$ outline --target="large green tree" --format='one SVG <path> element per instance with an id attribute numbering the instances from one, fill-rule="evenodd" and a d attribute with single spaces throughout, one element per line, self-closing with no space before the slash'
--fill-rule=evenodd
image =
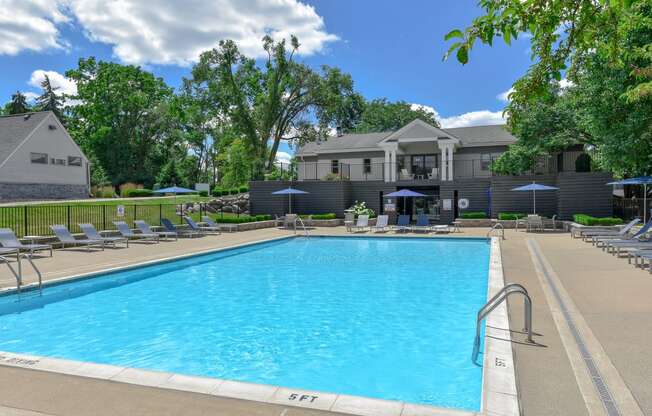
<path id="1" fill-rule="evenodd" d="M 31 109 L 24 94 L 18 90 L 15 94 L 12 94 L 11 100 L 6 106 L 6 113 L 10 115 L 16 114 L 20 114 L 25 113 L 31 111 Z"/>
<path id="2" fill-rule="evenodd" d="M 63 122 L 63 113 L 62 109 L 63 105 L 63 100 L 61 96 L 57 94 L 58 87 L 53 87 L 47 74 L 46 74 L 43 81 L 41 83 L 42 93 L 36 100 L 36 106 L 39 111 L 51 111 Z"/>
<path id="3" fill-rule="evenodd" d="M 364 109 L 360 117 L 353 130 L 357 133 L 380 132 L 397 130 L 415 119 L 420 119 L 434 126 L 439 126 L 434 114 L 423 107 L 414 105 L 404 101 L 391 102 L 384 98 L 379 99 L 375 99 L 364 104 Z"/>
<path id="4" fill-rule="evenodd" d="M 79 144 L 99 161 L 114 185 L 129 182 L 143 183 L 147 186 L 152 186 L 160 169 L 169 159 L 183 154 L 183 150 L 178 147 L 179 139 L 176 119 L 171 117 L 170 104 L 173 92 L 162 79 L 136 66 L 99 61 L 92 57 L 80 60 L 77 69 L 67 71 L 66 76 L 76 81 L 78 94 L 74 98 L 79 101 L 78 105 L 71 107 L 69 130 Z"/>
<path id="5" fill-rule="evenodd" d="M 262 65 L 257 65 L 256 61 L 243 55 L 234 42 L 229 40 L 220 42 L 219 48 L 203 53 L 198 64 L 192 70 L 193 82 L 205 88 L 212 103 L 217 106 L 240 133 L 248 148 L 254 164 L 253 168 L 254 176 L 261 177 L 264 171 L 272 171 L 280 141 L 285 140 L 302 143 L 326 136 L 330 129 L 337 126 L 352 126 L 361 108 L 362 98 L 354 91 L 351 77 L 334 68 L 324 66 L 318 72 L 294 59 L 300 46 L 296 37 L 292 37 L 289 47 L 284 40 L 276 43 L 267 35 L 263 40 L 263 47 L 267 54 L 267 58 Z"/>

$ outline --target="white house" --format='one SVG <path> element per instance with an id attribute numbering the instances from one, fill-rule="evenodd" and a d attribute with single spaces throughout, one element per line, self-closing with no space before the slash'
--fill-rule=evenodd
<path id="1" fill-rule="evenodd" d="M 48 199 L 65 199 L 88 198 L 90 191 L 90 182 L 89 161 L 58 119 L 52 112 L 46 111 L 0 117 L 0 202 L 23 200 Z"/>

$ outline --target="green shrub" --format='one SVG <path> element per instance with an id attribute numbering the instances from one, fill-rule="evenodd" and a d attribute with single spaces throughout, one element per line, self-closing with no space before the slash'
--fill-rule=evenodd
<path id="1" fill-rule="evenodd" d="M 249 192 L 249 188 L 246 186 L 242 186 L 239 188 L 239 192 L 241 193 L 245 193 Z"/>
<path id="2" fill-rule="evenodd" d="M 215 187 L 211 192 L 212 196 L 219 197 L 223 195 L 223 191 L 219 188 Z"/>
<path id="3" fill-rule="evenodd" d="M 499 213 L 498 215 L 498 219 L 501 220 L 517 220 L 526 217 L 526 214 L 522 213 Z"/>
<path id="4" fill-rule="evenodd" d="M 619 218 L 609 217 L 605 217 L 599 218 L 591 216 L 584 214 L 574 214 L 573 218 L 576 223 L 589 226 L 610 226 L 622 224 L 623 220 Z"/>
<path id="5" fill-rule="evenodd" d="M 154 195 L 153 191 L 149 189 L 141 189 L 135 188 L 137 189 L 125 189 L 122 193 L 122 197 L 128 198 L 139 197 L 150 197 Z"/>
<path id="6" fill-rule="evenodd" d="M 272 219 L 271 215 L 258 215 L 254 216 L 248 216 L 232 217 L 228 217 L 220 218 L 219 216 L 215 218 L 216 223 L 234 224 L 247 223 L 251 222 L 271 220 Z"/>
<path id="7" fill-rule="evenodd" d="M 487 217 L 486 213 L 484 212 L 465 212 L 460 214 L 460 218 L 465 219 L 486 219 Z"/>
<path id="8" fill-rule="evenodd" d="M 199 191 L 198 194 L 200 197 L 207 197 L 208 195 L 208 191 L 204 190 L 201 191 Z"/>
<path id="9" fill-rule="evenodd" d="M 232 195 L 236 195 L 240 193 L 238 188 L 234 188 L 229 191 L 229 193 Z"/>
<path id="10" fill-rule="evenodd" d="M 328 213 L 324 214 L 318 214 L 312 215 L 312 217 L 311 218 L 315 220 L 329 220 L 336 219 L 336 214 L 334 213 Z"/>

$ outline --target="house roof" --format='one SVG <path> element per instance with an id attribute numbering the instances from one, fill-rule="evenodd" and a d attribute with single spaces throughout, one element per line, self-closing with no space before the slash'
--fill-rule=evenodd
<path id="1" fill-rule="evenodd" d="M 50 111 L 42 112 L 29 113 L 5 116 L 0 116 L 0 164 L 2 164 L 14 151 L 36 128 L 43 121 L 52 113 Z"/>
<path id="2" fill-rule="evenodd" d="M 318 144 L 314 142 L 305 145 L 298 149 L 297 154 L 303 156 L 315 155 L 319 153 L 349 152 L 354 151 L 383 150 L 378 144 L 396 132 L 383 132 L 381 133 L 348 134 L 338 137 L 330 137 Z M 506 130 L 504 125 L 488 125 L 486 126 L 480 126 L 439 129 L 459 140 L 462 147 L 499 146 L 506 146 L 515 142 L 517 139 Z"/>

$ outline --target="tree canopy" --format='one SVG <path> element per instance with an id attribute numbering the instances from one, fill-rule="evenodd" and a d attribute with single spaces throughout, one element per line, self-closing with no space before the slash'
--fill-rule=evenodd
<path id="1" fill-rule="evenodd" d="M 361 114 L 357 123 L 352 130 L 357 133 L 380 132 L 397 130 L 415 119 L 420 119 L 434 126 L 440 126 L 434 114 L 420 106 L 415 106 L 404 101 L 389 102 L 386 98 L 379 98 L 365 103 Z"/>

